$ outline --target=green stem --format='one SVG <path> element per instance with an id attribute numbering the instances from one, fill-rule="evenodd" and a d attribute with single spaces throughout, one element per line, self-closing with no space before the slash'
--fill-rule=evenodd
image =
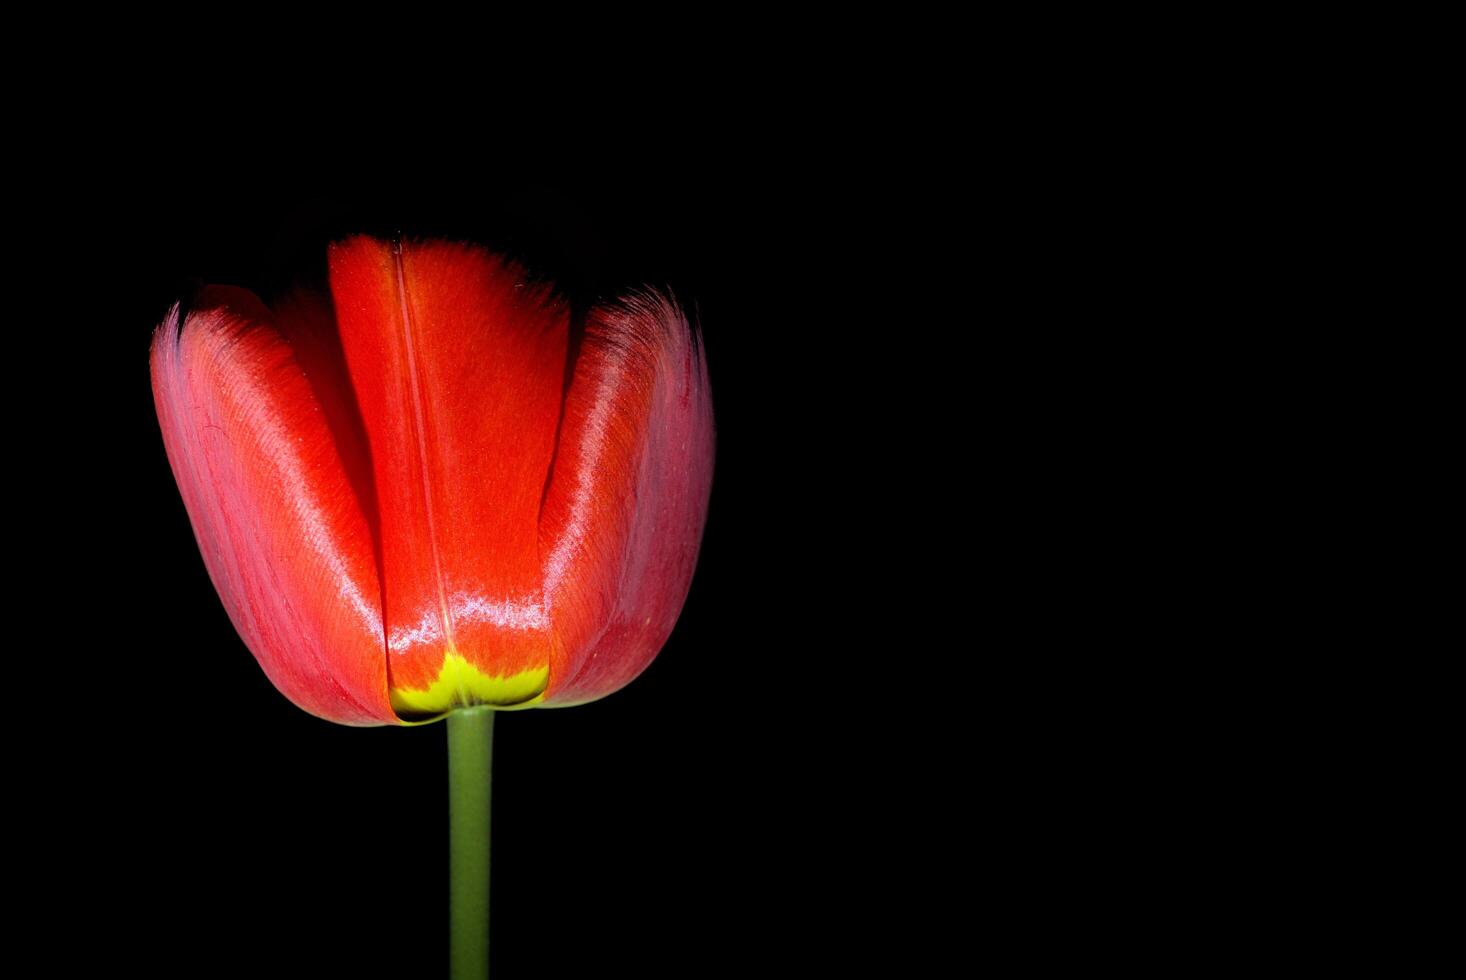
<path id="1" fill-rule="evenodd" d="M 451 974 L 452 980 L 485 980 L 488 975 L 489 923 L 489 885 L 491 770 L 494 710 L 486 707 L 452 710 L 447 719 L 449 767 Z"/>

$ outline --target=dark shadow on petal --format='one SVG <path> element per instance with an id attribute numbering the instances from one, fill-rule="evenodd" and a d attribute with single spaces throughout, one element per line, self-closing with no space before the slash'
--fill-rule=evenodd
<path id="1" fill-rule="evenodd" d="M 297 359 L 323 410 L 336 447 L 373 539 L 373 549 L 379 581 L 383 575 L 381 520 L 372 459 L 361 412 L 346 364 L 331 297 L 314 291 L 297 290 L 276 301 L 273 310 L 275 325 L 291 345 Z"/>
<path id="2" fill-rule="evenodd" d="M 559 414 L 549 465 L 544 478 L 537 522 L 537 528 L 543 517 L 543 512 L 559 456 L 566 407 L 585 333 L 588 310 L 584 305 L 576 303 L 572 309 Z"/>

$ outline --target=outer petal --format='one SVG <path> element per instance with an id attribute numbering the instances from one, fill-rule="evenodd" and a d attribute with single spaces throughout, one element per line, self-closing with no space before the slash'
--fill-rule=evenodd
<path id="1" fill-rule="evenodd" d="M 167 453 L 207 568 L 234 625 L 273 683 L 297 706 L 324 719 L 353 726 L 396 723 L 388 700 L 379 585 L 367 515 L 348 471 L 359 467 L 361 448 L 349 443 L 350 398 L 319 339 L 329 334 L 320 324 L 329 311 L 297 303 L 278 320 L 252 295 L 242 290 L 212 287 L 180 327 L 177 307 L 155 334 L 150 357 L 154 396 Z"/>
<path id="2" fill-rule="evenodd" d="M 566 401 L 558 451 L 541 518 L 540 535 L 555 643 L 546 706 L 570 705 L 597 699 L 624 686 L 649 664 L 667 640 L 688 593 L 703 530 L 712 478 L 714 439 L 710 390 L 701 346 L 680 311 L 670 302 L 651 294 L 591 312 Z"/>
<path id="3" fill-rule="evenodd" d="M 332 248 L 329 267 L 343 344 L 371 450 L 381 518 L 384 595 L 392 701 L 404 715 L 439 712 L 464 703 L 523 704 L 542 692 L 548 676 L 550 636 L 542 589 L 536 529 L 563 399 L 569 321 L 567 309 L 544 290 L 527 284 L 522 271 L 478 249 L 438 243 L 394 245 L 359 237 Z"/>

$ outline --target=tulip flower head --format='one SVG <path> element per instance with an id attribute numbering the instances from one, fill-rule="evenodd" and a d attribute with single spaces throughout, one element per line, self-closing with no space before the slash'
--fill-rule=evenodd
<path id="1" fill-rule="evenodd" d="M 166 450 L 207 569 L 235 628 L 276 687 L 298 706 L 322 718 L 349 725 L 395 724 L 437 718 L 460 706 L 561 706 L 598 699 L 624 686 L 649 664 L 668 638 L 688 592 L 704 525 L 713 469 L 713 424 L 707 371 L 699 338 L 672 300 L 648 291 L 594 308 L 576 325 L 566 302 L 510 262 L 475 247 L 437 242 L 385 242 L 360 236 L 330 247 L 330 296 L 299 292 L 269 306 L 233 287 L 206 287 L 184 315 L 176 306 L 153 336 L 151 380 Z"/>

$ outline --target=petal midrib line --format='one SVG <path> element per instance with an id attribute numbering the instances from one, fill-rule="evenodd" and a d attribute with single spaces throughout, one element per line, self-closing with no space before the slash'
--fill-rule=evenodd
<path id="1" fill-rule="evenodd" d="M 414 432 L 419 467 L 418 478 L 428 533 L 428 539 L 447 653 L 456 652 L 451 609 L 448 602 L 435 515 L 431 475 L 427 451 L 428 446 L 426 412 L 423 404 L 422 387 L 414 341 L 413 319 L 406 278 L 401 240 L 394 241 L 392 251 L 394 264 L 396 291 L 400 309 L 400 320 L 407 370 L 407 381 L 410 389 Z"/>

